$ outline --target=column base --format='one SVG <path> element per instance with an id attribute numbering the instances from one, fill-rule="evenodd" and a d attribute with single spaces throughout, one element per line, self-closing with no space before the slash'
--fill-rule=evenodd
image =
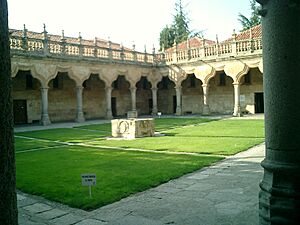
<path id="1" fill-rule="evenodd" d="M 233 116 L 236 117 L 242 117 L 243 116 L 241 112 L 240 107 L 235 107 L 234 109 Z"/>
<path id="2" fill-rule="evenodd" d="M 177 106 L 175 115 L 180 116 L 182 115 L 182 110 L 179 106 L 178 108 Z"/>
<path id="3" fill-rule="evenodd" d="M 202 115 L 210 115 L 210 109 L 208 105 L 204 105 Z"/>
<path id="4" fill-rule="evenodd" d="M 44 126 L 50 125 L 51 123 L 50 119 L 48 114 L 43 114 L 41 118 L 40 124 Z"/>
<path id="5" fill-rule="evenodd" d="M 153 108 L 152 111 L 151 115 L 152 114 L 154 116 L 156 116 L 158 112 L 158 109 L 157 108 Z"/>
<path id="6" fill-rule="evenodd" d="M 78 113 L 76 119 L 75 120 L 76 122 L 81 123 L 85 121 L 84 115 L 82 111 L 81 113 Z"/>

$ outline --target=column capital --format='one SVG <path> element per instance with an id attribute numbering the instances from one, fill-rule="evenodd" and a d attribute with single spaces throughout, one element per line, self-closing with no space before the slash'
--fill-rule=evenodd
<path id="1" fill-rule="evenodd" d="M 131 92 L 134 92 L 138 89 L 135 87 L 131 87 L 129 88 Z"/>
<path id="2" fill-rule="evenodd" d="M 113 87 L 106 86 L 105 89 L 106 93 L 108 91 L 112 91 L 113 89 Z"/>

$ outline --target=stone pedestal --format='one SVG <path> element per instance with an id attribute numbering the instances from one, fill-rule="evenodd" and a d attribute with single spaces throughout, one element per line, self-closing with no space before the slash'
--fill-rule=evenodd
<path id="1" fill-rule="evenodd" d="M 152 118 L 142 119 L 135 119 L 131 118 L 133 119 L 119 119 L 111 120 L 112 130 L 112 137 L 118 138 L 133 139 L 139 137 L 147 137 L 154 136 L 155 129 L 154 128 L 154 121 Z"/>

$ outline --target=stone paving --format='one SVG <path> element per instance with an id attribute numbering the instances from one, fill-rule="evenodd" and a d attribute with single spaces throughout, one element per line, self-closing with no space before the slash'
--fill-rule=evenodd
<path id="1" fill-rule="evenodd" d="M 18 192 L 19 225 L 44 225 L 48 224 L 63 225 L 69 225 L 71 224 L 80 225 L 157 225 L 165 224 L 190 225 L 253 225 L 258 224 L 258 202 L 259 182 L 262 178 L 263 170 L 260 165 L 260 163 L 264 156 L 264 143 L 246 151 L 230 157 L 210 167 L 206 168 L 200 170 L 141 193 L 135 194 L 120 201 L 89 212 L 73 208 L 38 197 Z"/>

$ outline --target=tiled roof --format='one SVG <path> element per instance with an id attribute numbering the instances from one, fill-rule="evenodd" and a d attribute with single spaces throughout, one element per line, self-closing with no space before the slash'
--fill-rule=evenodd
<path id="1" fill-rule="evenodd" d="M 29 38 L 40 39 L 44 39 L 44 34 L 42 33 L 27 31 L 27 37 Z M 108 46 L 108 41 L 100 38 L 96 38 L 97 40 L 97 46 L 100 47 L 107 48 Z M 79 42 L 79 38 L 69 37 L 64 36 L 66 43 L 74 44 L 78 44 Z M 53 41 L 61 41 L 63 36 L 57 35 L 48 34 L 48 40 Z M 20 30 L 10 29 L 10 35 L 15 36 L 19 36 L 19 37 L 23 36 L 23 30 Z M 82 44 L 85 45 L 91 46 L 95 46 L 95 44 L 94 40 L 92 40 L 82 39 Z M 111 42 L 111 48 L 114 49 L 121 49 L 121 45 L 117 43 Z M 126 48 L 124 47 L 125 50 L 131 50 L 133 49 Z"/>
<path id="2" fill-rule="evenodd" d="M 198 37 L 193 37 L 188 40 L 178 44 L 177 47 L 178 50 L 182 50 L 186 49 L 189 44 L 190 48 L 202 47 L 204 42 L 204 44 L 205 46 L 213 44 L 216 42 L 211 40 L 205 39 L 204 40 Z M 175 46 L 172 47 L 166 50 L 168 53 L 168 51 L 173 52 L 171 51 L 175 50 Z"/>
<path id="3" fill-rule="evenodd" d="M 262 28 L 260 23 L 259 25 L 257 25 L 253 27 L 238 34 L 236 34 L 236 40 L 238 41 L 250 39 L 251 34 L 253 39 L 257 39 L 262 37 Z M 232 41 L 234 37 L 232 35 L 232 37 L 224 41 L 221 42 L 228 42 Z"/>
<path id="4" fill-rule="evenodd" d="M 257 39 L 262 37 L 262 31 L 261 24 L 260 24 L 238 34 L 236 34 L 236 40 L 238 41 L 250 39 L 250 29 L 252 34 L 251 34 L 253 39 Z M 190 48 L 199 48 L 203 46 L 203 40 L 197 37 L 195 37 L 188 40 Z M 185 41 L 179 44 L 178 44 L 177 48 L 178 50 L 182 50 L 187 49 L 187 41 Z M 211 45 L 216 43 L 215 41 L 204 39 L 205 46 Z M 224 43 L 232 41 L 234 38 L 233 36 L 219 43 Z M 174 46 L 166 50 L 166 52 L 172 52 L 176 49 L 175 48 Z"/>

